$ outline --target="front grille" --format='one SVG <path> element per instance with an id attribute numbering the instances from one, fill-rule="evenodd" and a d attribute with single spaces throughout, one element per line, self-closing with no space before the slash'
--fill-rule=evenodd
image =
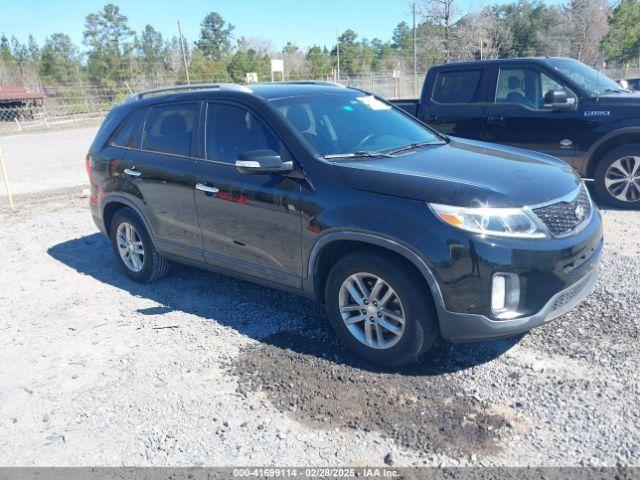
<path id="1" fill-rule="evenodd" d="M 591 213 L 591 203 L 584 184 L 583 183 L 577 196 L 572 201 L 562 201 L 545 206 L 533 209 L 533 211 L 554 236 L 561 236 L 569 234 L 587 219 L 588 219 Z"/>

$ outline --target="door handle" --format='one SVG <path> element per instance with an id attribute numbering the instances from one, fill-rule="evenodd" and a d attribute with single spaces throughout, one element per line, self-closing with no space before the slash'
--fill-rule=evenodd
<path id="1" fill-rule="evenodd" d="M 195 188 L 198 190 L 202 191 L 209 194 L 218 193 L 219 189 L 215 187 L 200 183 L 197 183 Z"/>
<path id="2" fill-rule="evenodd" d="M 437 115 L 429 115 L 427 121 L 430 122 L 437 122 L 439 120 L 439 116 Z"/>
<path id="3" fill-rule="evenodd" d="M 506 120 L 504 116 L 488 116 L 486 120 L 488 124 L 495 125 L 506 126 Z"/>
<path id="4" fill-rule="evenodd" d="M 135 167 L 131 168 L 132 169 L 126 168 L 124 169 L 124 173 L 130 176 L 137 177 L 141 176 L 141 172 L 135 170 Z"/>

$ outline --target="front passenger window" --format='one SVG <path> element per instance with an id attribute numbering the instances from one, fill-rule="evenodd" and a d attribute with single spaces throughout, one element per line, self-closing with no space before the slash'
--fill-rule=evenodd
<path id="1" fill-rule="evenodd" d="M 496 103 L 504 103 L 517 104 L 532 109 L 537 109 L 541 107 L 541 98 L 539 85 L 540 81 L 539 73 L 528 69 L 509 69 L 500 69 L 496 94 Z"/>
<path id="2" fill-rule="evenodd" d="M 501 68 L 499 73 L 495 99 L 496 103 L 516 104 L 531 109 L 544 109 L 544 99 L 547 92 L 554 90 L 564 90 L 570 98 L 574 97 L 573 93 L 545 74 L 535 69 L 529 68 Z"/>
<path id="3" fill-rule="evenodd" d="M 233 105 L 222 104 L 209 104 L 207 110 L 205 146 L 207 159 L 233 164 L 238 160 L 240 155 L 249 151 L 264 150 L 280 151 L 279 141 L 269 128 L 255 115 L 245 108 Z"/>

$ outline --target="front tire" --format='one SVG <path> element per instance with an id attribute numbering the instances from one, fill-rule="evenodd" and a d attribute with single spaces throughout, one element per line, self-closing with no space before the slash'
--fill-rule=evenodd
<path id="1" fill-rule="evenodd" d="M 616 148 L 603 157 L 597 165 L 594 176 L 595 184 L 595 189 L 599 197 L 608 204 L 615 207 L 626 209 L 640 208 L 640 144 L 630 144 Z"/>
<path id="2" fill-rule="evenodd" d="M 423 278 L 405 264 L 390 255 L 366 252 L 348 255 L 338 261 L 329 274 L 325 290 L 325 302 L 330 322 L 340 341 L 359 357 L 371 363 L 386 367 L 397 367 L 414 361 L 425 353 L 434 343 L 438 335 L 437 318 L 431 295 Z"/>
<path id="3" fill-rule="evenodd" d="M 143 223 L 135 212 L 129 208 L 122 208 L 115 213 L 110 225 L 110 238 L 116 259 L 126 275 L 133 280 L 140 283 L 150 283 L 163 277 L 168 273 L 170 265 L 167 260 L 160 255 L 154 246 L 149 234 Z"/>

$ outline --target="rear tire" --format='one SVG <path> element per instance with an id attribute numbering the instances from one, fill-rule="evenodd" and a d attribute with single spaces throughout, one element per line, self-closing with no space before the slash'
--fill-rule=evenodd
<path id="1" fill-rule="evenodd" d="M 431 295 L 424 279 L 414 271 L 391 255 L 365 252 L 348 255 L 338 261 L 329 273 L 325 290 L 325 302 L 330 322 L 338 337 L 354 354 L 368 362 L 385 367 L 397 367 L 414 361 L 424 354 L 434 343 L 439 333 L 436 313 Z M 362 296 L 362 288 L 368 291 Z"/>
<path id="2" fill-rule="evenodd" d="M 110 224 L 110 238 L 116 259 L 126 275 L 133 280 L 140 283 L 149 283 L 160 279 L 168 273 L 170 266 L 169 262 L 158 253 L 144 224 L 133 210 L 125 207 L 116 212 Z"/>
<path id="3" fill-rule="evenodd" d="M 604 156 L 598 163 L 594 172 L 595 188 L 598 197 L 608 204 L 612 206 L 624 209 L 635 209 L 640 207 L 640 144 L 630 144 L 616 148 Z"/>

